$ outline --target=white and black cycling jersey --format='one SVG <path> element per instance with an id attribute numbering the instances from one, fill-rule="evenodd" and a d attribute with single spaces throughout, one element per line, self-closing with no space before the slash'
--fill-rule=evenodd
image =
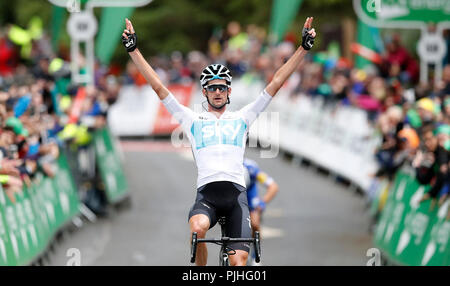
<path id="1" fill-rule="evenodd" d="M 244 171 L 243 160 L 247 138 L 250 126 L 261 112 L 265 110 L 272 98 L 264 89 L 259 96 L 253 101 L 238 111 L 231 112 L 226 110 L 218 119 L 213 113 L 208 112 L 196 113 L 189 108 L 179 103 L 177 99 L 170 93 L 162 102 L 167 109 L 181 125 L 190 142 L 196 164 L 198 169 L 197 188 L 211 182 L 220 181 L 228 181 L 233 182 L 245 187 Z"/>

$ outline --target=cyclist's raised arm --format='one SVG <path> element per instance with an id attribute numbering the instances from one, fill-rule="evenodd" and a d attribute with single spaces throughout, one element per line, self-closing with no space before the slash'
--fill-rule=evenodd
<path id="1" fill-rule="evenodd" d="M 126 27 L 122 35 L 122 41 L 125 47 L 131 58 L 141 73 L 161 100 L 165 99 L 169 94 L 169 90 L 165 87 L 157 74 L 145 59 L 137 48 L 137 37 L 131 22 L 126 18 Z"/>
<path id="2" fill-rule="evenodd" d="M 278 69 L 270 83 L 269 83 L 265 89 L 267 93 L 273 97 L 278 91 L 284 83 L 295 70 L 301 62 L 309 49 L 311 49 L 314 43 L 314 39 L 316 35 L 314 27 L 311 30 L 311 25 L 314 17 L 308 17 L 305 22 L 302 32 L 302 44 L 289 59 L 285 64 Z"/>

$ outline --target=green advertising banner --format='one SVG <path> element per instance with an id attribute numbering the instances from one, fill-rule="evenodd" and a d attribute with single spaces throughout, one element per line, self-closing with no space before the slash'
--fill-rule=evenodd
<path id="1" fill-rule="evenodd" d="M 79 213 L 80 202 L 75 182 L 71 174 L 68 162 L 66 157 L 64 154 L 60 154 L 58 161 L 58 171 L 53 181 L 54 187 L 57 190 L 62 214 L 64 219 L 60 221 L 63 225 L 66 223 Z"/>
<path id="2" fill-rule="evenodd" d="M 114 138 L 107 127 L 102 129 L 97 130 L 94 135 L 94 142 L 97 166 L 98 166 L 105 186 L 106 194 L 109 203 L 116 203 L 128 196 L 128 190 L 126 178 L 122 167 L 122 163 L 118 151 L 116 148 Z"/>
<path id="3" fill-rule="evenodd" d="M 65 19 L 67 13 L 65 8 L 53 5 L 52 8 L 51 29 L 50 27 L 51 33 L 51 43 L 53 51 L 56 53 L 58 52 L 58 45 L 61 33 L 61 29 L 64 27 L 64 23 Z"/>
<path id="4" fill-rule="evenodd" d="M 399 206 L 401 207 L 396 206 L 396 195 L 398 191 L 403 192 L 408 182 L 407 176 L 400 173 L 398 173 L 393 184 L 391 186 L 387 200 L 384 207 L 379 221 L 376 228 L 374 238 L 375 245 L 385 252 L 385 253 L 389 253 L 389 243 L 392 235 L 395 230 L 398 229 L 400 223 L 399 214 L 403 214 L 403 205 Z M 377 202 L 378 200 L 374 201 Z"/>
<path id="5" fill-rule="evenodd" d="M 404 172 L 398 172 L 392 187 L 389 191 L 389 195 L 381 216 L 376 228 L 374 236 L 374 242 L 375 246 L 382 250 L 384 255 L 393 263 L 401 265 L 449 265 L 450 250 L 449 246 L 450 226 L 450 222 L 446 219 L 449 203 L 448 201 L 438 209 L 431 209 L 431 201 L 427 201 L 419 203 L 424 194 L 429 190 L 430 186 L 421 185 L 416 181 L 414 177 Z"/>
<path id="6" fill-rule="evenodd" d="M 433 266 L 439 266 L 443 265 L 450 266 L 450 221 L 446 219 L 449 210 L 450 200 L 447 200 L 438 210 L 434 219 L 432 223 L 432 227 L 429 233 L 423 256 L 421 262 L 420 260 L 420 265 Z"/>
<path id="7" fill-rule="evenodd" d="M 35 225 L 38 232 L 38 240 L 39 244 L 38 251 L 39 252 L 45 249 L 47 242 L 51 240 L 52 235 L 48 214 L 49 209 L 46 203 L 44 193 L 39 188 L 39 184 L 32 184 L 32 186 L 28 189 L 30 194 L 31 203 L 34 213 L 36 220 Z"/>
<path id="8" fill-rule="evenodd" d="M 32 210 L 28 192 L 26 188 L 24 188 L 21 193 L 16 195 L 16 202 L 14 205 L 14 207 L 18 221 L 18 232 L 16 236 L 18 238 L 19 252 L 19 256 L 15 262 L 19 265 L 25 265 L 31 262 L 34 257 L 37 253 L 38 242 L 36 229 L 34 225 L 34 215 Z"/>
<path id="9" fill-rule="evenodd" d="M 272 5 L 270 25 L 270 29 L 275 38 L 274 39 L 275 43 L 278 43 L 282 39 L 289 27 L 292 22 L 295 18 L 303 1 L 304 0 L 274 0 Z M 302 26 L 299 30 L 301 31 Z"/>
<path id="10" fill-rule="evenodd" d="M 100 61 L 103 65 L 108 65 L 115 50 L 120 43 L 120 39 L 124 28 L 125 18 L 129 18 L 132 14 L 135 8 L 133 7 L 104 7 L 102 11 L 98 34 L 96 40 L 95 51 L 96 49 L 96 56 Z"/>
<path id="11" fill-rule="evenodd" d="M 370 26 L 366 24 L 360 20 L 358 20 L 357 25 L 357 42 L 366 48 L 368 48 L 376 52 L 380 52 L 378 49 L 381 45 L 376 42 L 379 38 L 379 33 L 378 29 Z M 355 65 L 358 69 L 364 69 L 365 66 L 372 64 L 372 62 L 365 58 L 356 54 Z"/>
<path id="12" fill-rule="evenodd" d="M 425 248 L 427 235 L 429 232 L 431 224 L 430 221 L 434 214 L 429 212 L 430 204 L 430 200 L 419 204 L 419 201 L 425 193 L 425 186 L 420 186 L 418 182 L 414 180 L 407 188 L 405 193 L 409 194 L 403 198 L 405 208 L 398 234 L 397 232 L 391 241 L 393 248 L 390 249 L 395 256 L 398 263 L 405 265 L 420 265 L 420 258 Z"/>
<path id="13" fill-rule="evenodd" d="M 445 0 L 441 1 L 436 1 L 432 0 L 428 1 L 424 0 L 353 0 L 354 9 L 358 17 L 368 25 L 379 27 L 406 28 L 417 28 L 422 26 L 426 23 L 438 23 L 450 21 L 450 2 Z"/>
<path id="14" fill-rule="evenodd" d="M 5 194 L 0 184 L 0 266 L 13 265 L 15 264 L 15 255 L 13 251 L 11 240 L 9 234 L 9 230 L 5 215 L 6 205 L 7 204 L 6 200 L 10 200 L 5 196 Z"/>
<path id="15" fill-rule="evenodd" d="M 62 153 L 58 160 L 58 170 L 54 178 L 45 177 L 41 174 L 37 174 L 35 179 L 29 187 L 25 186 L 20 193 L 15 194 L 16 202 L 14 203 L 6 196 L 0 185 L 0 265 L 29 265 L 39 255 L 45 250 L 56 232 L 65 224 L 78 214 L 80 204 L 77 191 L 75 187 L 73 179 L 68 168 L 67 160 Z"/>
<path id="16" fill-rule="evenodd" d="M 16 195 L 16 203 L 11 202 L 9 198 L 6 199 L 5 210 L 5 222 L 8 228 L 9 234 L 9 239 L 13 250 L 14 256 L 14 261 L 18 264 L 16 265 L 21 265 L 26 257 L 26 246 L 28 242 L 22 235 L 22 231 L 23 217 L 21 210 L 20 203 L 21 205 L 22 196 Z"/>
<path id="17" fill-rule="evenodd" d="M 26 189 L 29 199 L 30 206 L 32 213 L 33 218 L 32 222 L 32 226 L 36 231 L 35 239 L 33 237 L 33 246 L 36 244 L 38 245 L 32 250 L 32 254 L 30 257 L 33 259 L 41 253 L 45 249 L 47 242 L 51 239 L 50 234 L 49 226 L 42 194 L 36 185 L 32 184 L 29 188 Z M 16 265 L 21 265 L 20 263 Z M 37 243 L 35 243 L 36 239 Z"/>

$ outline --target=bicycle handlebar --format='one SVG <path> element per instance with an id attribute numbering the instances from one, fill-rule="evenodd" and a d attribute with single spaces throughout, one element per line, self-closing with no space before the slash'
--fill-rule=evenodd
<path id="1" fill-rule="evenodd" d="M 197 241 L 198 243 L 203 242 L 213 243 L 220 242 L 255 242 L 255 238 L 237 238 L 223 237 L 219 239 L 197 239 Z"/>
<path id="2" fill-rule="evenodd" d="M 197 233 L 195 232 L 192 233 L 191 248 L 191 263 L 194 263 L 195 261 L 197 249 L 197 244 L 200 243 L 212 243 L 221 244 L 227 248 L 228 248 L 227 244 L 237 242 L 249 242 L 254 244 L 255 253 L 256 255 L 255 260 L 258 264 L 260 261 L 261 254 L 260 243 L 260 238 L 259 233 L 257 230 L 255 233 L 255 237 L 253 238 L 238 238 L 222 237 L 219 239 L 201 239 L 197 238 Z"/>

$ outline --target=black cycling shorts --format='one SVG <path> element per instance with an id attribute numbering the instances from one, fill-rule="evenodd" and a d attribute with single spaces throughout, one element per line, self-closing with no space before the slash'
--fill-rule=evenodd
<path id="1" fill-rule="evenodd" d="M 247 199 L 246 189 L 244 187 L 232 182 L 224 181 L 219 181 L 207 184 L 198 188 L 197 196 L 194 204 L 190 210 L 188 221 L 193 215 L 202 214 L 208 216 L 210 223 L 210 229 L 215 226 L 219 217 L 225 216 L 225 226 L 226 236 L 233 238 L 252 238 L 251 231 L 250 217 Z M 250 248 L 250 244 L 246 242 L 239 242 L 228 245 L 233 249 L 238 250 L 243 250 L 249 252 Z"/>

